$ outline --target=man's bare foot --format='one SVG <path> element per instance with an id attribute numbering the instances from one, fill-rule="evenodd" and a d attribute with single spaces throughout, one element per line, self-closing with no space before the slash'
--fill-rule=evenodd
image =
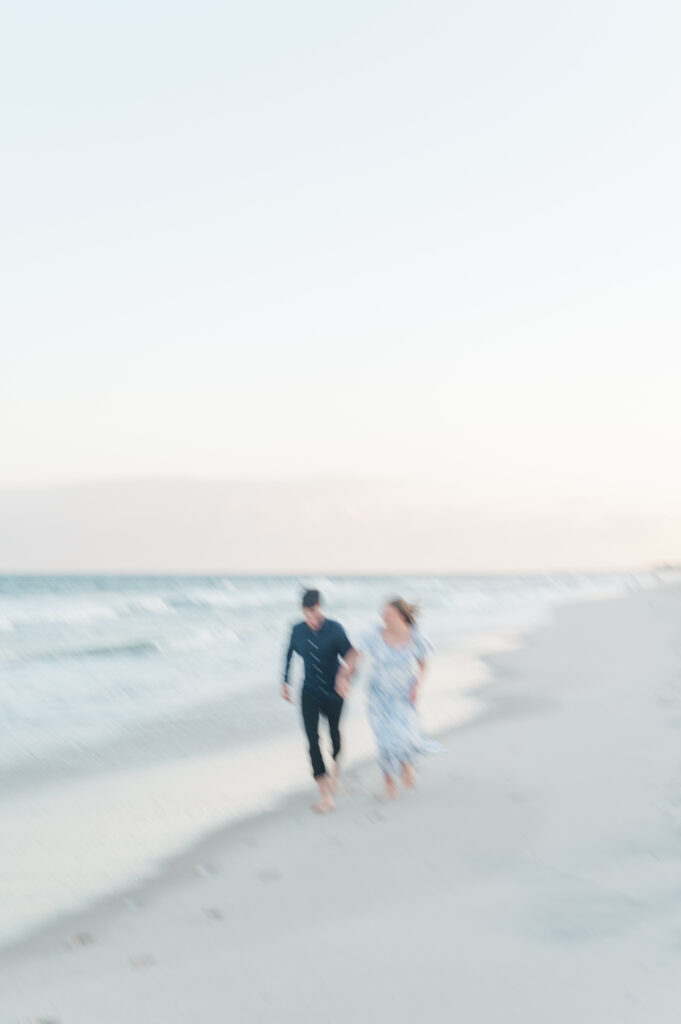
<path id="1" fill-rule="evenodd" d="M 331 794 L 336 795 L 339 790 L 339 783 L 340 773 L 338 765 L 335 761 L 333 768 L 328 778 L 328 786 Z"/>
<path id="2" fill-rule="evenodd" d="M 312 809 L 317 813 L 322 814 L 328 813 L 335 810 L 335 804 L 333 798 L 331 784 L 327 775 L 322 775 L 316 779 L 319 789 L 320 797 L 319 801 L 312 805 Z"/>
<path id="3" fill-rule="evenodd" d="M 388 799 L 393 800 L 397 799 L 398 795 L 398 791 L 397 786 L 394 779 L 390 776 L 386 776 L 385 779 L 386 791 L 386 795 Z"/>
<path id="4" fill-rule="evenodd" d="M 405 762 L 402 766 L 402 770 L 401 777 L 403 785 L 407 788 L 414 788 L 415 782 L 414 772 L 411 764 Z"/>

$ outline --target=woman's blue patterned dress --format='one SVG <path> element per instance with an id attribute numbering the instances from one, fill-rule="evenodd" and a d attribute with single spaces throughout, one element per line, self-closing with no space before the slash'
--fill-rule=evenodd
<path id="1" fill-rule="evenodd" d="M 382 627 L 377 626 L 362 637 L 360 649 L 372 662 L 369 679 L 368 710 L 370 722 L 377 742 L 379 763 L 384 773 L 392 775 L 399 773 L 403 763 L 412 763 L 419 754 L 443 752 L 441 744 L 425 736 L 421 729 L 416 709 L 409 699 L 418 670 L 418 662 L 425 659 L 432 646 L 419 630 L 412 628 L 410 640 L 406 644 L 396 648 L 387 644 L 383 638 Z"/>

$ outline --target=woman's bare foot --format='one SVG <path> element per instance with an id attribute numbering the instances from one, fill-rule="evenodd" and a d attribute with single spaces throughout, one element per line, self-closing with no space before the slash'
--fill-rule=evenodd
<path id="1" fill-rule="evenodd" d="M 401 777 L 403 785 L 407 788 L 414 788 L 415 782 L 414 772 L 412 766 L 406 761 L 402 766 L 402 770 Z"/>
<path id="2" fill-rule="evenodd" d="M 397 799 L 398 795 L 398 791 L 396 783 L 392 776 L 386 775 L 385 779 L 386 791 L 386 795 L 388 799 L 392 800 Z"/>
<path id="3" fill-rule="evenodd" d="M 329 798 L 328 800 L 323 801 L 319 801 L 311 805 L 311 809 L 318 814 L 324 814 L 332 812 L 335 810 L 335 804 L 333 800 Z"/>

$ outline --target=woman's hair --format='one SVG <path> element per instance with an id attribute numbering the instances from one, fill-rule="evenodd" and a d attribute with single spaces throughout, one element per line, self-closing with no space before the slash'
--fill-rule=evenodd
<path id="1" fill-rule="evenodd" d="M 415 625 L 419 610 L 418 606 L 410 603 L 400 597 L 396 597 L 387 603 L 399 613 L 406 623 L 412 626 Z"/>

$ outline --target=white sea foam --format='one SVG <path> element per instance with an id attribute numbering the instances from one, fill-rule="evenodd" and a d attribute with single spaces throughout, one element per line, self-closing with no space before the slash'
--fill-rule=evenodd
<path id="1" fill-rule="evenodd" d="M 55 603 L 37 605 L 24 609 L 20 608 L 10 613 L 7 620 L 11 627 L 39 624 L 45 625 L 54 624 L 77 624 L 116 619 L 120 616 L 117 609 L 110 605 L 89 603 L 63 604 Z"/>
<path id="2" fill-rule="evenodd" d="M 184 636 L 178 636 L 170 637 L 158 643 L 158 649 L 163 653 L 178 653 L 205 650 L 209 648 L 240 643 L 240 637 L 235 631 L 227 628 L 209 628 L 205 627 L 194 631 Z"/>
<path id="3" fill-rule="evenodd" d="M 133 614 L 140 611 L 162 615 L 169 614 L 173 614 L 175 611 L 168 602 L 159 596 L 155 595 L 140 595 L 133 598 L 126 598 L 121 601 L 120 608 L 129 614 Z"/>

